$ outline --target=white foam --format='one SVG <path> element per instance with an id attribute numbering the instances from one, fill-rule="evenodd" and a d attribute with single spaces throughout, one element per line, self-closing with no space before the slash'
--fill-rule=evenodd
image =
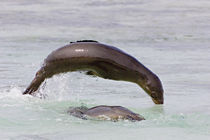
<path id="1" fill-rule="evenodd" d="M 2 91 L 0 91 L 0 99 L 7 98 L 15 99 L 20 98 L 24 99 L 25 98 L 32 97 L 29 95 L 25 95 L 23 96 L 22 92 L 20 88 L 21 87 L 15 86 L 12 87 L 8 89 L 6 89 Z"/>

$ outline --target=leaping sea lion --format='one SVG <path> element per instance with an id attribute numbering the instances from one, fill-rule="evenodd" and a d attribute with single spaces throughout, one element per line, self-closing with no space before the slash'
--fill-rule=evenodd
<path id="1" fill-rule="evenodd" d="M 89 71 L 89 73 L 106 79 L 127 81 L 135 83 L 139 85 L 152 99 L 155 104 L 163 104 L 164 102 L 163 90 L 161 82 L 157 76 L 151 71 L 142 64 L 136 59 L 130 55 L 115 47 L 103 44 L 96 41 L 85 40 L 83 41 L 71 42 L 71 43 L 54 51 L 50 54 L 48 56 L 45 60 L 43 65 L 37 73 L 35 77 L 31 83 L 28 87 L 22 94 L 35 94 L 34 92 L 38 89 L 42 82 L 47 78 L 49 78 L 56 74 L 68 72 L 72 71 L 85 70 Z"/>
<path id="2" fill-rule="evenodd" d="M 99 106 L 93 107 L 88 109 L 88 108 L 84 106 L 78 107 L 70 107 L 67 112 L 71 115 L 79 118 L 87 120 L 87 119 L 91 118 L 101 120 L 109 120 L 114 121 L 123 120 L 138 121 L 145 120 L 144 117 L 140 116 L 140 115 L 133 112 L 129 110 L 128 109 L 121 106 L 111 106 L 101 105 Z"/>

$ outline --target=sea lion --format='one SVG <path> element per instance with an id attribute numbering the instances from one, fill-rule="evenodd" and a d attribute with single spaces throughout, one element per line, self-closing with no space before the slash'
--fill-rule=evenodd
<path id="1" fill-rule="evenodd" d="M 146 91 L 146 92 L 152 99 L 154 103 L 159 104 L 163 104 L 164 100 L 162 84 L 158 77 L 151 71 L 142 64 L 136 59 L 130 55 L 115 47 L 107 45 L 94 41 L 85 40 L 83 41 L 71 42 L 71 43 L 54 51 L 50 54 L 48 56 L 45 60 L 43 65 L 39 71 L 37 72 L 35 77 L 31 83 L 28 87 L 22 94 L 32 94 L 36 91 L 44 80 L 51 77 L 56 74 L 68 72 L 72 71 L 85 70 L 89 71 L 89 73 L 106 79 L 116 80 L 120 80 L 132 82 L 137 84 Z"/>
<path id="2" fill-rule="evenodd" d="M 133 112 L 129 110 L 128 109 L 121 106 L 111 106 L 101 105 L 99 106 L 93 107 L 88 109 L 88 108 L 84 106 L 78 107 L 70 107 L 67 112 L 68 113 L 73 116 L 86 120 L 90 118 L 91 119 L 105 120 L 109 120 L 114 121 L 123 120 L 138 121 L 145 120 L 144 117 L 140 116 L 140 115 Z"/>

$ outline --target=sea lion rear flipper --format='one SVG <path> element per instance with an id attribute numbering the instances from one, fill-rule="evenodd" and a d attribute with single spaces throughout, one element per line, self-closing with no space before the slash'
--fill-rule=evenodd
<path id="1" fill-rule="evenodd" d="M 33 79 L 31 83 L 23 93 L 24 94 L 32 94 L 36 91 L 37 91 L 39 87 L 45 79 L 43 72 L 43 71 L 42 67 L 36 74 L 35 78 Z"/>

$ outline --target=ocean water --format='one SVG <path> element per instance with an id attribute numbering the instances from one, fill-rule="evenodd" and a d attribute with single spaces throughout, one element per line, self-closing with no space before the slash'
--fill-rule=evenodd
<path id="1" fill-rule="evenodd" d="M 186 1 L 178 0 L 102 0 L 90 0 L 86 1 L 78 0 L 0 0 L 0 122 L 0 140 L 49 140 L 53 139 L 106 140 L 113 140 L 142 139 L 149 140 L 153 139 L 160 140 L 198 140 L 210 140 L 210 0 L 190 0 Z M 107 80 L 100 78 L 87 76 L 82 72 L 75 72 L 57 75 L 47 80 L 39 91 L 47 95 L 46 99 L 41 99 L 27 95 L 23 97 L 22 93 L 32 80 L 36 72 L 41 66 L 44 60 L 50 52 L 74 40 L 91 39 L 120 48 L 133 56 L 159 76 L 163 84 L 165 101 L 165 105 L 155 105 L 147 94 L 136 85 L 128 82 Z M 88 120 L 83 120 L 70 116 L 66 112 L 69 106 L 77 106 L 84 105 L 90 107 L 98 105 L 121 105 L 145 117 L 145 121 L 137 122 L 121 121 L 117 122 Z"/>

